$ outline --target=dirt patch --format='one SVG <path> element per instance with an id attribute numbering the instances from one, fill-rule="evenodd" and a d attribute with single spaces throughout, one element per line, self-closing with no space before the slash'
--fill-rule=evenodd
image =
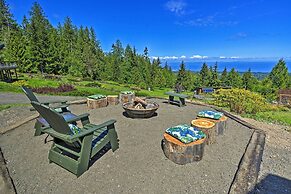
<path id="1" fill-rule="evenodd" d="M 229 120 L 228 127 L 223 136 L 219 136 L 216 144 L 206 146 L 202 161 L 192 163 L 185 165 L 178 165 L 172 162 L 165 157 L 161 148 L 161 141 L 166 128 L 179 124 L 188 123 L 195 118 L 199 110 L 210 109 L 202 106 L 190 105 L 181 108 L 176 106 L 163 103 L 163 100 L 154 100 L 159 103 L 160 107 L 157 111 L 158 115 L 149 119 L 132 119 L 124 116 L 122 106 L 120 105 L 91 110 L 87 109 L 86 105 L 75 105 L 71 106 L 71 110 L 77 114 L 87 112 L 91 114 L 90 117 L 91 122 L 97 124 L 105 121 L 109 119 L 117 119 L 116 128 L 120 141 L 120 147 L 114 154 L 110 150 L 98 160 L 94 162 L 88 171 L 78 178 L 69 172 L 53 163 L 49 164 L 47 157 L 51 142 L 47 144 L 43 143 L 45 136 L 34 137 L 33 121 L 5 134 L 0 137 L 0 145 L 7 161 L 7 165 L 16 187 L 18 193 L 107 193 L 221 193 L 227 193 L 247 144 L 253 131 L 232 120 Z"/>

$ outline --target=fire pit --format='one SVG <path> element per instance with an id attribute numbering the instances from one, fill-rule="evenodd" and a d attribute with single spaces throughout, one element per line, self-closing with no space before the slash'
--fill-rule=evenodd
<path id="1" fill-rule="evenodd" d="M 125 103 L 124 102 L 123 107 L 128 116 L 132 118 L 148 118 L 153 116 L 155 112 L 159 107 L 159 106 L 157 103 L 153 102 L 147 102 L 137 97 L 136 97 L 134 101 L 132 102 Z"/>

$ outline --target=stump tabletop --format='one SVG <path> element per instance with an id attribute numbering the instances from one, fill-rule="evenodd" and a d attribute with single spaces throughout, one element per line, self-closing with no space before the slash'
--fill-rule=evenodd
<path id="1" fill-rule="evenodd" d="M 215 125 L 215 123 L 211 121 L 210 121 L 207 119 L 201 118 L 197 118 L 199 119 L 195 119 L 191 121 L 192 126 L 202 128 L 208 129 L 214 127 Z"/>
<path id="2" fill-rule="evenodd" d="M 191 146 L 201 144 L 205 141 L 206 138 L 200 139 L 196 141 L 186 144 L 180 141 L 176 138 L 172 136 L 167 133 L 164 133 L 164 138 L 168 141 L 180 146 Z"/>

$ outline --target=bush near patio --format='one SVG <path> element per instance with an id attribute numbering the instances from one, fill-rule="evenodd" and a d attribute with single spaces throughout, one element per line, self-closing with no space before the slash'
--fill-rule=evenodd
<path id="1" fill-rule="evenodd" d="M 217 106 L 230 108 L 230 110 L 239 114 L 245 113 L 254 114 L 258 112 L 262 112 L 264 111 L 271 110 L 272 108 L 260 94 L 243 89 L 230 89 L 228 90 L 224 89 L 220 89 L 213 95 L 215 99 L 213 103 Z"/>

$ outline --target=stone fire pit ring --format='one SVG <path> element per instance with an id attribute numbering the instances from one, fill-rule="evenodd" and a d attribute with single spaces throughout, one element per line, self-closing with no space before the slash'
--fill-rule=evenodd
<path id="1" fill-rule="evenodd" d="M 158 108 L 159 108 L 159 105 L 156 103 L 155 102 L 151 103 L 153 106 L 152 108 L 140 109 L 134 108 L 134 104 L 133 102 L 123 103 L 123 107 L 128 116 L 132 118 L 149 118 L 153 116 Z"/>

